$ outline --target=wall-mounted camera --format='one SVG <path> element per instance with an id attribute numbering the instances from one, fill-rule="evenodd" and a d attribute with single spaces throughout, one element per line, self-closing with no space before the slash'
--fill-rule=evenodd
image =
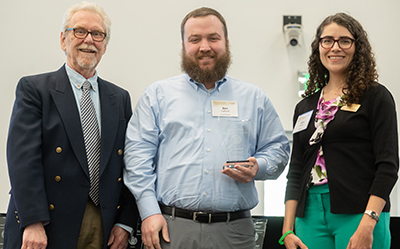
<path id="1" fill-rule="evenodd" d="M 285 35 L 285 39 L 287 47 L 288 46 L 301 46 L 302 44 L 302 33 L 301 16 L 284 16 L 283 25 L 283 31 Z"/>

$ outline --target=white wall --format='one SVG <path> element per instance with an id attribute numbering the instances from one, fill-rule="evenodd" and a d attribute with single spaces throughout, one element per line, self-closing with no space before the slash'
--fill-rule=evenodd
<path id="1" fill-rule="evenodd" d="M 98 68 L 99 75 L 103 78 L 114 82 L 128 90 L 131 94 L 133 105 L 137 101 L 144 88 L 156 80 L 172 76 L 180 73 L 180 22 L 188 12 L 198 7 L 205 6 L 216 8 L 225 16 L 228 25 L 230 42 L 233 56 L 233 63 L 229 75 L 254 83 L 264 89 L 270 97 L 280 116 L 285 129 L 290 131 L 293 109 L 298 100 L 296 75 L 298 70 L 306 70 L 306 63 L 309 52 L 309 46 L 317 26 L 328 15 L 341 11 L 348 12 L 361 22 L 368 32 L 377 57 L 381 82 L 389 88 L 397 101 L 400 102 L 400 88 L 397 75 L 400 55 L 398 44 L 400 37 L 398 30 L 400 7 L 400 0 L 337 0 L 333 1 L 317 0 L 291 0 L 281 1 L 259 0 L 172 0 L 168 1 L 156 0 L 143 1 L 133 0 L 97 0 L 112 19 L 112 31 L 110 44 Z M 15 86 L 21 76 L 56 70 L 65 62 L 65 56 L 59 47 L 59 38 L 62 16 L 67 8 L 78 1 L 17 0 L 13 1 L 0 0 L 0 77 L 2 84 L 0 95 L 1 104 L 0 115 L 0 175 L 0 212 L 5 212 L 7 207 L 9 186 L 5 153 L 8 124 L 14 99 Z M 304 46 L 296 49 L 285 47 L 282 25 L 283 15 L 301 15 L 304 29 Z M 397 187 L 393 194 L 394 200 L 392 214 L 400 215 L 400 192 Z M 261 200 L 260 205 L 254 210 L 254 214 L 263 214 L 263 204 Z M 258 184 L 260 191 L 264 190 L 262 184 Z"/>

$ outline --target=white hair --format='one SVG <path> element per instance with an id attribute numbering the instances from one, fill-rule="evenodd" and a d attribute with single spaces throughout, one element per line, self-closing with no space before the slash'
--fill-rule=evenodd
<path id="1" fill-rule="evenodd" d="M 92 12 L 98 14 L 103 19 L 106 30 L 106 34 L 107 34 L 105 39 L 106 43 L 108 43 L 110 39 L 111 29 L 111 21 L 107 14 L 105 12 L 101 7 L 94 3 L 84 1 L 78 4 L 71 6 L 65 13 L 63 18 L 62 27 L 62 32 L 66 32 L 65 31 L 68 27 L 70 23 L 72 16 L 79 11 L 83 10 Z"/>

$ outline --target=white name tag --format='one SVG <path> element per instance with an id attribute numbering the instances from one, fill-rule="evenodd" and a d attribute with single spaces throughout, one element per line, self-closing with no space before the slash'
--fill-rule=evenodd
<path id="1" fill-rule="evenodd" d="M 237 101 L 212 101 L 212 115 L 215 116 L 234 117 L 238 117 L 238 105 Z"/>
<path id="2" fill-rule="evenodd" d="M 300 115 L 297 120 L 295 126 L 293 130 L 293 134 L 301 131 L 306 129 L 308 125 L 312 115 L 313 111 L 313 110 L 310 111 Z"/>

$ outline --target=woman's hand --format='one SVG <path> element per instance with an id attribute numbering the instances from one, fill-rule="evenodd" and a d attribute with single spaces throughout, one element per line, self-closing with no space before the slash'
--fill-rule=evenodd
<path id="1" fill-rule="evenodd" d="M 293 234 L 289 234 L 285 237 L 284 241 L 286 249 L 298 249 L 299 246 L 302 249 L 308 249 L 308 248 L 300 239 L 300 238 Z"/>
<path id="2" fill-rule="evenodd" d="M 372 248 L 373 238 L 373 232 L 376 221 L 365 215 L 361 221 L 359 226 L 356 231 L 350 239 L 347 249 L 370 249 Z"/>

